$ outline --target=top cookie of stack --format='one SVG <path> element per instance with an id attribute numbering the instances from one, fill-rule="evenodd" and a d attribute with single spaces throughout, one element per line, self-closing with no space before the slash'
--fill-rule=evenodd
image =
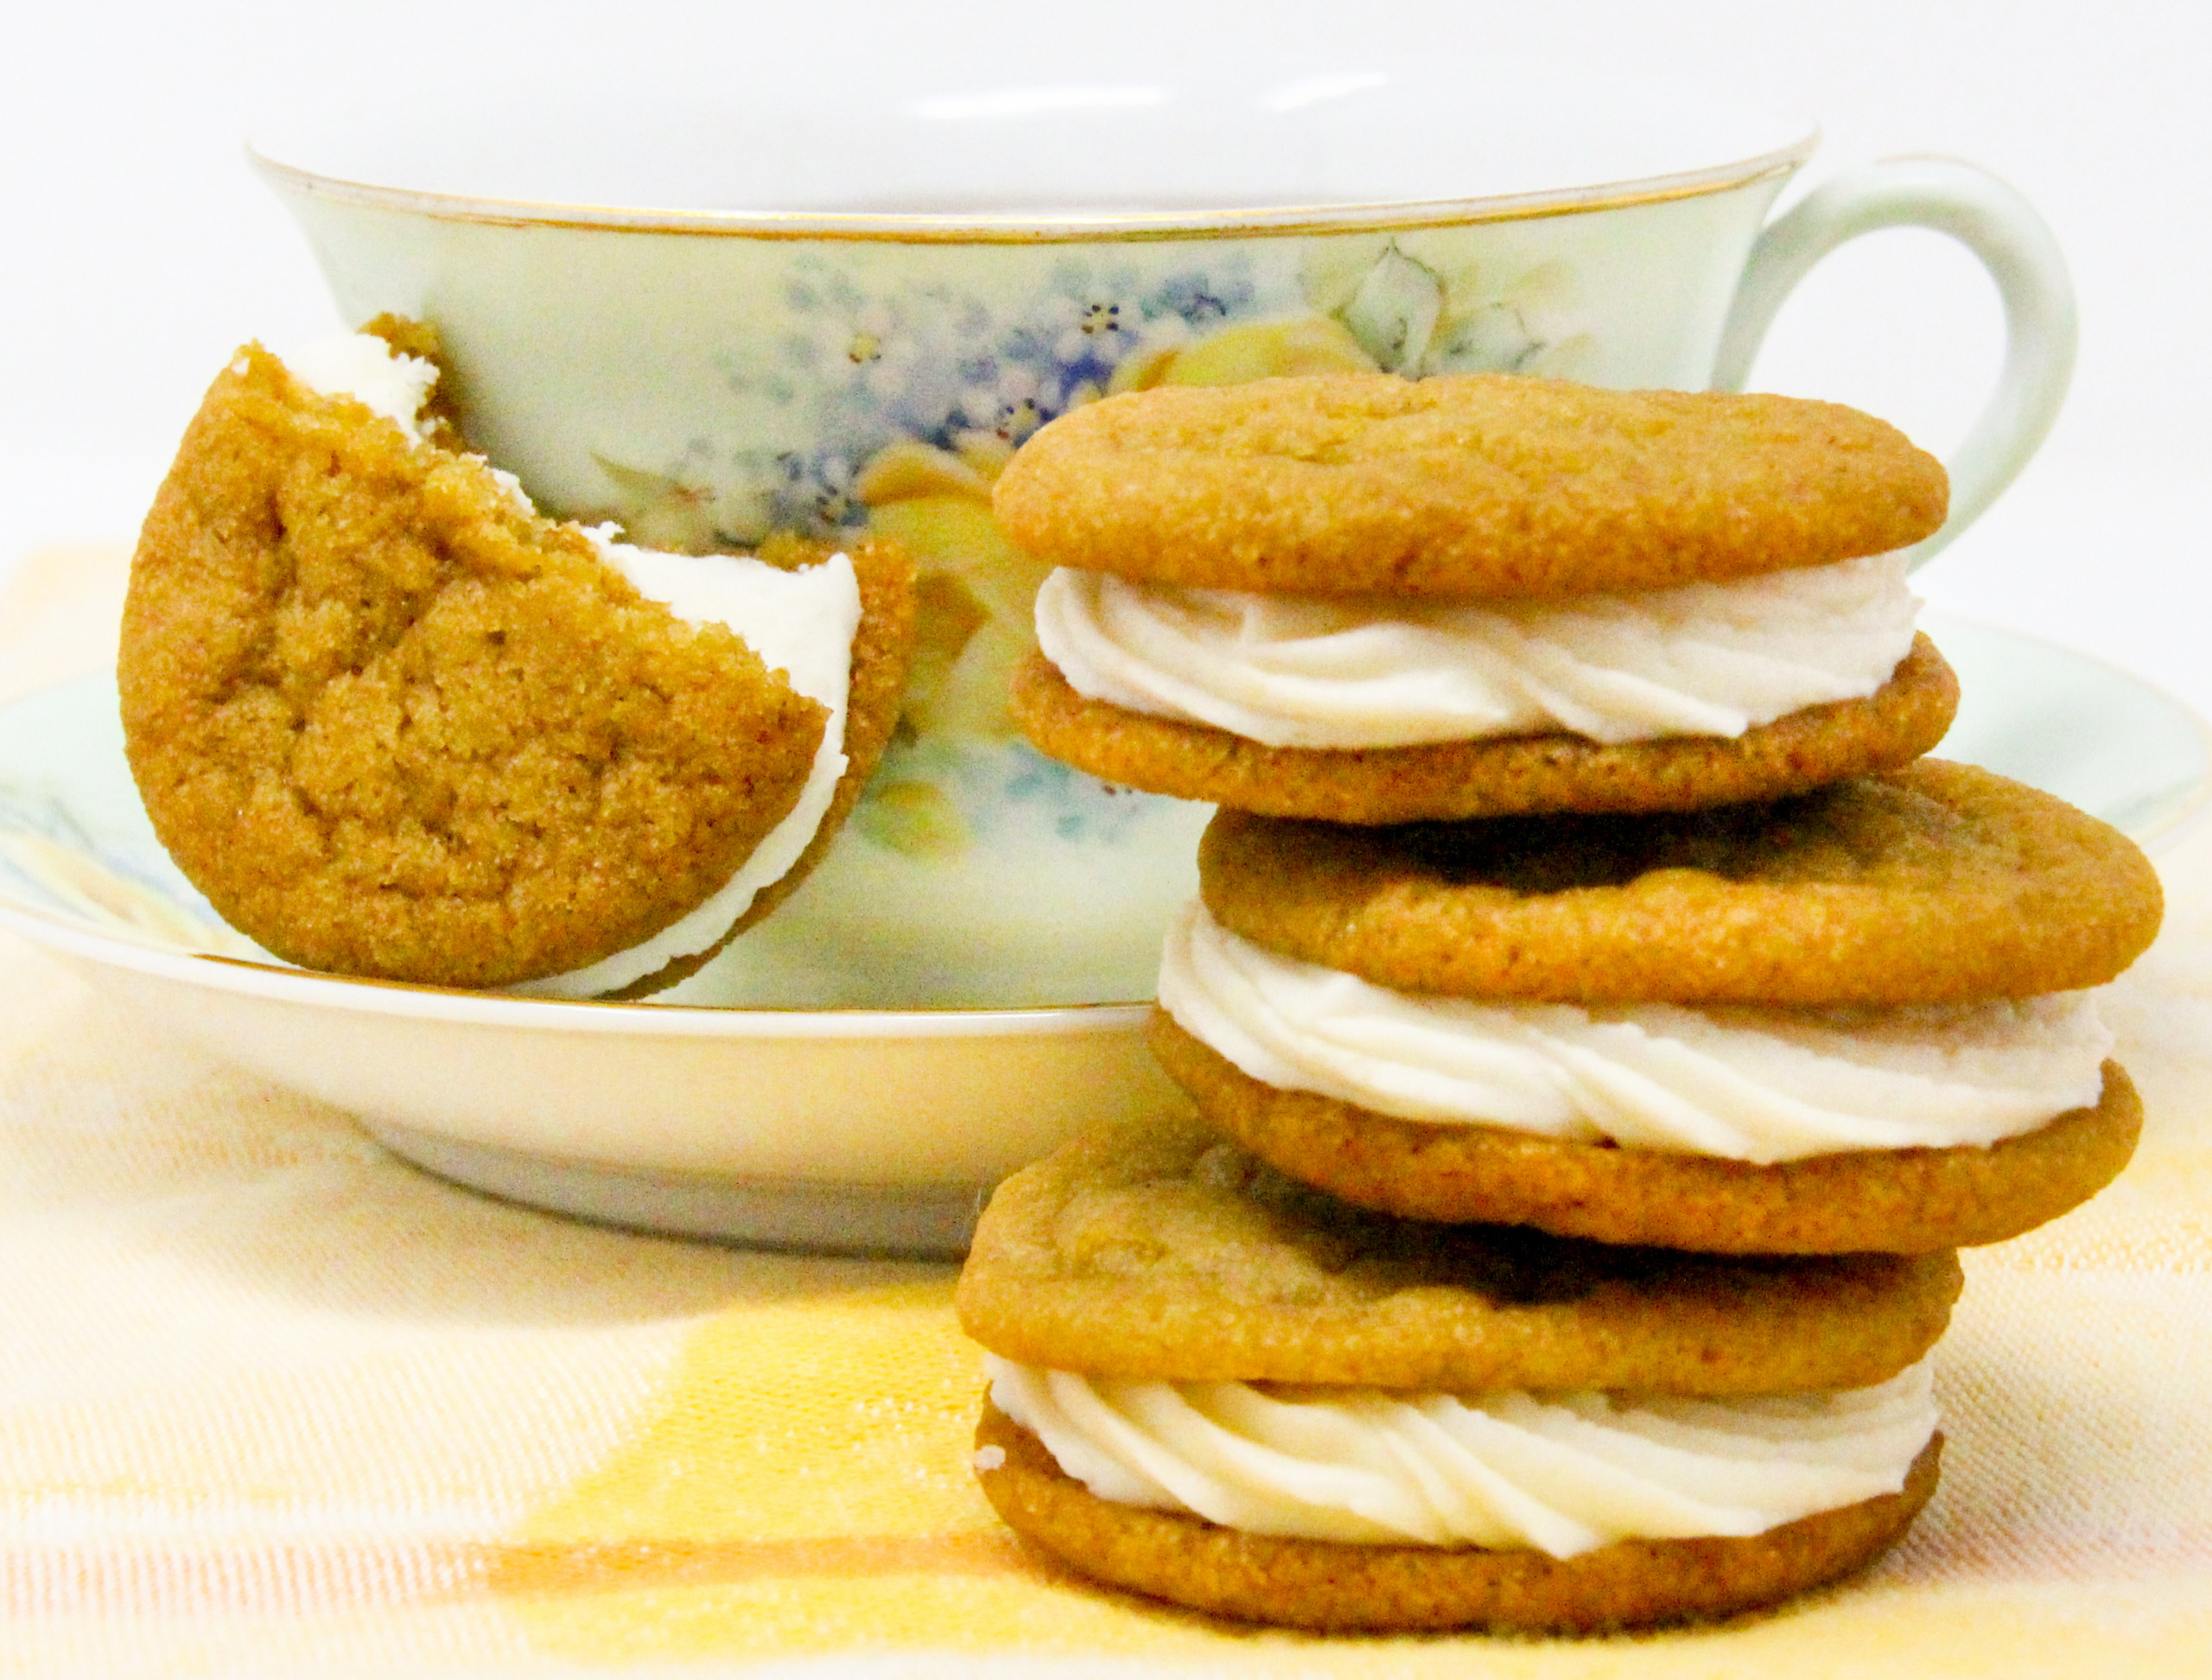
<path id="1" fill-rule="evenodd" d="M 1612 391 L 1503 376 L 1403 379 L 1346 376 L 1149 391 L 1065 416 L 1023 449 L 998 485 L 994 508 L 1019 545 L 1061 566 L 1039 596 L 1039 647 L 1015 679 L 1015 715 L 1040 748 L 1111 782 L 1267 814 L 1373 824 L 1548 811 L 1649 811 L 1776 798 L 1910 762 L 1939 741 L 1956 709 L 1956 681 L 1914 621 L 1902 550 L 1941 526 L 1948 494 L 1942 467 L 1883 422 L 1834 404 L 1770 396 Z"/>

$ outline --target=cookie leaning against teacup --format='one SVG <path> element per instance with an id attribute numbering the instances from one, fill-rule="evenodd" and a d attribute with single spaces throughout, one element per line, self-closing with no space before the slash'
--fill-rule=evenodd
<path id="1" fill-rule="evenodd" d="M 1134 393 L 1078 409 L 1038 432 L 997 481 L 994 509 L 1017 544 L 1059 566 L 1038 596 L 1039 648 L 1016 672 L 1014 715 L 1039 748 L 1111 782 L 1271 814 L 1374 824 L 1555 810 L 1666 811 L 1779 795 L 1910 760 L 1939 741 L 1956 709 L 1956 681 L 1915 622 L 1901 550 L 1942 525 L 1948 492 L 1942 466 L 1881 422 L 1837 405 L 1766 396 L 1611 391 L 1497 375 L 1405 380 L 1346 375 Z"/>
<path id="2" fill-rule="evenodd" d="M 1579 1631 L 1731 1613 L 1861 1568 L 1898 1537 L 1933 1489 L 1938 1447 L 1925 1361 L 1961 1285 L 1955 1255 L 1740 1260 L 1614 1248 L 1491 1227 L 1436 1227 L 1365 1212 L 1283 1178 L 1190 1120 L 1159 1120 L 1090 1135 L 1007 1181 L 983 1214 L 957 1293 L 963 1327 L 988 1350 L 992 1394 L 976 1436 L 980 1485 L 1011 1527 L 1086 1575 L 1221 1614 L 1325 1629 L 1451 1627 Z"/>
<path id="3" fill-rule="evenodd" d="M 892 731 L 912 631 L 912 567 L 893 544 L 859 544 L 837 554 L 788 542 L 756 558 L 654 554 L 537 514 L 513 480 L 467 453 L 434 398 L 435 344 L 421 328 L 385 321 L 380 331 L 311 347 L 301 376 L 257 346 L 245 347 L 211 387 L 147 519 L 134 560 L 118 667 L 127 754 L 143 801 L 163 845 L 226 920 L 287 961 L 352 975 L 472 987 L 528 985 L 555 996 L 631 995 L 679 978 L 787 894 L 830 843 Z"/>
<path id="4" fill-rule="evenodd" d="M 1157 1054 L 1211 1122 L 1287 1172 L 1354 1201 L 1418 1218 L 1511 1222 L 1603 1241 L 1747 1253 L 1932 1250 L 2007 1239 L 2079 1204 L 2126 1165 L 2140 1127 L 2140 1107 L 2086 991 L 2114 977 L 2151 942 L 2162 912 L 2157 875 L 2126 837 L 2057 799 L 1981 770 L 1932 760 L 1777 804 L 1656 817 L 1521 818 L 1379 830 L 1218 813 L 1201 844 L 1202 898 L 1169 934 L 1153 1037 Z"/>

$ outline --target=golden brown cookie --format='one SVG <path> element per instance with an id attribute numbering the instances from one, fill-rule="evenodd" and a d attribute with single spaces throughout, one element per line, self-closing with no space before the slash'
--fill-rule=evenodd
<path id="1" fill-rule="evenodd" d="M 418 445 L 354 400 L 312 392 L 259 347 L 248 347 L 213 385 L 149 514 L 134 563 L 118 670 L 128 757 L 156 831 L 186 873 L 232 924 L 288 960 L 345 973 L 466 986 L 495 986 L 582 967 L 650 937 L 713 894 L 793 805 L 810 768 L 825 715 L 722 626 L 688 624 L 633 590 L 577 531 L 524 512 L 480 461 L 436 442 Z M 839 797 L 849 806 L 888 731 L 912 620 L 911 566 L 888 548 L 852 550 L 868 618 L 856 645 L 849 784 Z"/>
<path id="2" fill-rule="evenodd" d="M 1871 1386 L 1916 1363 L 1942 1333 L 1960 1285 L 1955 1256 L 1718 1258 L 1581 1243 L 1486 1227 L 1441 1226 L 1364 1212 L 1271 1171 L 1188 1117 L 1163 1117 L 1090 1134 L 1007 1180 L 985 1211 L 957 1297 L 963 1328 L 995 1353 L 1018 1365 L 1117 1379 L 1293 1384 L 1300 1400 L 1325 1400 L 1316 1384 L 1471 1396 L 1487 1390 L 1629 1390 L 1712 1397 Z M 975 1467 L 988 1499 L 1016 1531 L 1089 1575 L 1218 1613 L 1318 1628 L 1484 1626 L 1576 1631 L 1729 1613 L 1848 1572 L 1896 1538 L 1929 1492 L 1939 1448 L 1932 1441 L 1905 1474 L 1904 1491 L 1780 1526 L 1751 1539 L 1617 1542 L 1562 1561 L 1537 1551 L 1270 1538 L 1096 1496 L 1065 1473 L 1039 1438 L 987 1403 Z"/>
<path id="3" fill-rule="evenodd" d="M 1278 1089 L 1253 1079 L 1159 1011 L 1149 1033 L 1155 1055 L 1211 1125 L 1282 1172 L 1351 1202 L 1407 1218 L 1525 1225 L 1566 1237 L 1727 1254 L 1923 1253 L 2008 1240 L 2064 1213 L 2104 1187 L 2129 1161 L 2143 1117 L 2135 1089 L 2117 1063 L 2107 1062 L 2102 1101 L 1993 1145 L 1840 1152 L 1769 1165 L 1538 1136 L 1494 1127 L 1410 1123 L 1314 1093 Z"/>
<path id="4" fill-rule="evenodd" d="M 1020 450 L 995 487 L 994 512 L 1018 545 L 1055 563 L 1154 582 L 1252 591 L 1504 598 L 1652 589 L 1815 564 L 1896 549 L 1933 533 L 1944 519 L 1948 489 L 1942 467 L 1882 422 L 1834 404 L 1772 396 L 1599 390 L 1563 382 L 1497 375 L 1437 377 L 1415 383 L 1382 374 L 1263 379 L 1230 387 L 1160 387 L 1082 406 L 1045 427 Z"/>
<path id="5" fill-rule="evenodd" d="M 1734 738 L 1690 736 L 1610 745 L 1562 733 L 1390 748 L 1330 750 L 1272 747 L 1208 726 L 1141 714 L 1077 694 L 1041 652 L 1033 650 L 1014 675 L 1011 711 L 1039 750 L 1112 784 L 1272 816 L 1369 825 L 1554 812 L 1651 812 L 1784 797 L 1845 778 L 1899 767 L 1934 748 L 1949 727 L 1959 701 L 1956 678 L 1924 633 L 1885 685 L 1868 698 L 1808 707 Z"/>
<path id="6" fill-rule="evenodd" d="M 2120 832 L 2053 797 L 1974 767 L 1924 760 L 1889 774 L 1851 780 L 1790 800 L 1680 815 L 1524 818 L 1378 830 L 1217 812 L 1200 846 L 1204 900 L 1222 925 L 1268 949 L 1403 990 L 1528 1002 L 1905 1005 L 2018 996 L 2094 986 L 2115 977 L 2151 941 L 2161 919 L 2161 888 L 2149 861 Z"/>
<path id="7" fill-rule="evenodd" d="M 1106 1502 L 1066 1475 L 1036 1438 L 988 1404 L 976 1434 L 979 1484 L 1002 1519 L 1023 1537 L 1089 1576 L 1222 1616 L 1332 1632 L 1478 1628 L 1499 1632 L 1580 1633 L 1732 1614 L 1847 1575 L 1871 1563 L 1899 1538 L 1935 1491 L 1942 1438 L 1936 1435 L 1917 1457 L 1902 1492 L 1806 1518 L 1753 1537 L 1622 1541 L 1564 1560 L 1537 1551 L 1344 1543 L 1250 1535 L 1185 1515 Z"/>
<path id="8" fill-rule="evenodd" d="M 1001 1185 L 980 1222 L 956 1298 L 963 1329 L 991 1351 L 1027 1365 L 1122 1378 L 1354 1384 L 1464 1392 L 1490 1388 L 1636 1390 L 1718 1396 L 1841 1389 L 1883 1382 L 1921 1357 L 1942 1333 L 1962 1280 L 1955 1254 L 1733 1259 L 1599 1244 L 1503 1227 L 1432 1225 L 1363 1211 L 1276 1174 L 1191 1118 L 1166 1118 L 1090 1133 Z"/>

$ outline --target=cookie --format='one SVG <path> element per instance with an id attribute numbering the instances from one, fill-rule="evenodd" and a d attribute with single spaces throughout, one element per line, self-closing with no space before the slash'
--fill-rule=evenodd
<path id="1" fill-rule="evenodd" d="M 1081 408 L 1046 427 L 1019 452 L 996 486 L 995 506 L 1017 543 L 1055 568 L 1036 598 L 1039 652 L 1018 673 L 1014 713 L 1034 745 L 1111 783 L 1281 816 L 1375 824 L 1535 811 L 1671 810 L 1777 796 L 1908 762 L 1939 741 L 1956 707 L 1955 683 L 1932 646 L 1916 636 L 1904 546 L 1941 525 L 1948 493 L 1941 467 L 1880 423 L 1843 408 L 1777 398 L 1610 391 L 1487 374 L 1412 383 L 1378 375 L 1274 379 L 1225 389 L 1160 388 Z"/>
<path id="2" fill-rule="evenodd" d="M 1853 1387 L 1883 1381 L 1923 1356 L 1942 1332 L 1962 1281 L 1955 1255 L 1852 1255 L 1809 1259 L 1728 1258 L 1581 1242 L 1510 1227 L 1440 1225 L 1363 1210 L 1273 1171 L 1193 1119 L 1165 1117 L 1085 1136 L 1001 1184 L 979 1224 L 957 1293 L 963 1328 L 988 1350 L 1033 1365 L 1128 1378 L 1344 1384 L 1462 1391 L 1510 1386 L 1748 1395 Z"/>
<path id="3" fill-rule="evenodd" d="M 1935 748 L 1949 727 L 1959 703 L 1956 678 L 1925 634 L 1872 697 L 1804 707 L 1737 736 L 1683 735 L 1608 744 L 1563 732 L 1373 748 L 1277 748 L 1203 724 L 1147 714 L 1078 694 L 1042 653 L 1033 650 L 1014 674 L 1011 711 L 1038 749 L 1110 784 L 1272 816 L 1367 825 L 1554 812 L 1616 813 L 1674 811 L 1784 797 L 1845 778 L 1897 768 Z"/>
<path id="4" fill-rule="evenodd" d="M 1849 1572 L 1895 1540 L 1932 1489 L 1937 1450 L 1924 1361 L 1960 1287 L 1955 1256 L 1723 1260 L 1396 1219 L 1356 1209 L 1280 1175 L 1187 1120 L 1164 1118 L 1084 1137 L 1002 1185 L 983 1217 L 957 1297 L 963 1327 L 988 1350 L 992 1390 L 977 1436 L 976 1473 L 995 1509 L 1025 1538 L 1095 1578 L 1220 1614 L 1320 1629 L 1447 1627 L 1583 1631 L 1730 1613 Z"/>
<path id="5" fill-rule="evenodd" d="M 1653 589 L 1808 566 L 1897 549 L 1933 533 L 1945 517 L 1948 488 L 1942 466 L 1885 423 L 1838 405 L 1779 397 L 1665 391 L 1605 392 L 1563 382 L 1497 375 L 1439 377 L 1414 383 L 1382 374 L 1264 379 L 1230 387 L 1168 387 L 1108 398 L 1064 415 L 1026 442 L 995 487 L 993 510 L 1018 545 L 1057 564 L 1156 582 L 1258 592 L 1526 598 Z"/>
<path id="6" fill-rule="evenodd" d="M 1224 926 L 1269 950 L 1406 991 L 1581 1004 L 1645 1002 L 1898 1006 L 2035 995 L 2099 985 L 2114 977 L 2150 944 L 2163 913 L 2158 877 L 2138 848 L 2116 830 L 2055 798 L 1974 767 L 1924 760 L 1885 775 L 1851 780 L 1792 800 L 1674 816 L 1521 818 L 1375 830 L 1217 813 L 1200 846 L 1205 903 Z"/>
<path id="7" fill-rule="evenodd" d="M 1519 818 L 1376 830 L 1218 813 L 1201 844 L 1202 900 L 1174 922 L 1164 948 L 1154 1052 L 1210 1122 L 1281 1169 L 1357 1203 L 1414 1218 L 1524 1224 L 1561 1235 L 1726 1253 L 1941 1250 L 2013 1238 L 2088 1200 L 2127 1163 L 2142 1112 L 2088 990 L 2114 977 L 2154 937 L 2161 909 L 2156 874 L 2125 837 L 2059 800 L 1974 767 L 1923 760 L 1889 776 L 1844 782 L 1793 800 L 1673 817 Z"/>
<path id="8" fill-rule="evenodd" d="M 584 531 L 537 516 L 505 479 L 459 449 L 448 417 L 379 414 L 353 396 L 319 393 L 259 347 L 247 347 L 212 386 L 149 513 L 134 561 L 118 667 L 127 756 L 161 841 L 226 920 L 287 961 L 346 974 L 475 988 L 579 972 L 643 946 L 715 895 L 813 789 L 830 709 L 772 669 L 727 624 L 690 620 L 639 591 Z M 859 606 L 836 810 L 849 807 L 890 730 L 912 622 L 912 567 L 894 547 L 848 549 Z M 770 557 L 785 569 L 834 565 L 828 553 L 785 546 Z M 755 915 L 794 882 L 789 874 L 755 899 Z M 827 843 L 827 824 L 804 841 L 802 869 Z"/>
<path id="9" fill-rule="evenodd" d="M 1354 1203 L 1411 1219 L 1503 1222 L 1605 1243 L 1745 1254 L 1922 1253 L 2006 1241 L 2068 1212 L 2107 1184 L 2129 1161 L 2141 1129 L 2141 1104 L 2124 1070 L 2108 1060 L 2099 1103 L 1992 1144 L 1840 1151 L 1770 1164 L 1528 1135 L 1493 1126 L 1431 1124 L 1398 1119 L 1313 1092 L 1277 1088 L 1255 1080 L 1160 1012 L 1151 1023 L 1151 1046 L 1165 1070 L 1191 1095 L 1209 1123 L 1280 1170 Z"/>
<path id="10" fill-rule="evenodd" d="M 1255 1535 L 1186 1515 L 1102 1500 L 1062 1470 L 1039 1441 L 988 1404 L 976 1435 L 981 1486 L 1000 1518 L 1027 1541 L 1084 1574 L 1129 1590 L 1230 1618 L 1332 1632 L 1474 1629 L 1501 1632 L 1582 1634 L 1727 1615 L 1772 1603 L 1866 1569 L 1901 1537 L 1936 1488 L 1942 1439 L 1936 1435 L 1914 1461 L 1903 1490 L 1810 1516 L 1755 1536 L 1623 1541 L 1575 1557 L 1558 1560 L 1541 1551 L 1342 1543 Z"/>

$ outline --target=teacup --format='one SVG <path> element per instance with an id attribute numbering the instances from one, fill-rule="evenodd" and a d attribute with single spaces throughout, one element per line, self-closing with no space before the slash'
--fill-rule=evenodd
<path id="1" fill-rule="evenodd" d="M 833 856 L 785 908 L 674 996 L 677 1001 L 796 1008 L 924 1009 L 1087 1003 L 1148 996 L 1165 920 L 1192 889 L 1202 809 L 1112 789 L 1043 759 L 1019 740 L 1006 714 L 1006 673 L 1027 646 L 1038 567 L 1004 541 L 988 509 L 995 475 L 1037 426 L 1105 392 L 1324 370 L 1504 371 L 1628 386 L 1737 385 L 1789 288 L 1826 251 L 1876 226 L 1929 226 L 1963 239 L 1999 283 L 2010 344 L 1998 388 L 1954 461 L 1954 515 L 1929 551 L 1985 508 L 2040 442 L 2062 399 L 2074 347 L 2070 289 L 2050 235 L 2016 194 L 1963 164 L 1904 160 L 1842 175 L 1769 225 L 1775 198 L 1816 143 L 1811 124 L 1572 69 L 1506 61 L 1372 62 L 1224 71 L 1179 80 L 961 86 L 880 67 L 824 102 L 807 86 L 749 86 L 737 102 L 715 70 L 660 86 L 651 107 L 537 87 L 503 99 L 481 90 L 264 129 L 254 156 L 305 231 L 349 320 L 394 310 L 436 325 L 469 436 L 552 510 L 625 525 L 633 542 L 693 550 L 751 545 L 776 528 L 894 533 L 922 565 L 922 639 L 899 738 Z"/>

